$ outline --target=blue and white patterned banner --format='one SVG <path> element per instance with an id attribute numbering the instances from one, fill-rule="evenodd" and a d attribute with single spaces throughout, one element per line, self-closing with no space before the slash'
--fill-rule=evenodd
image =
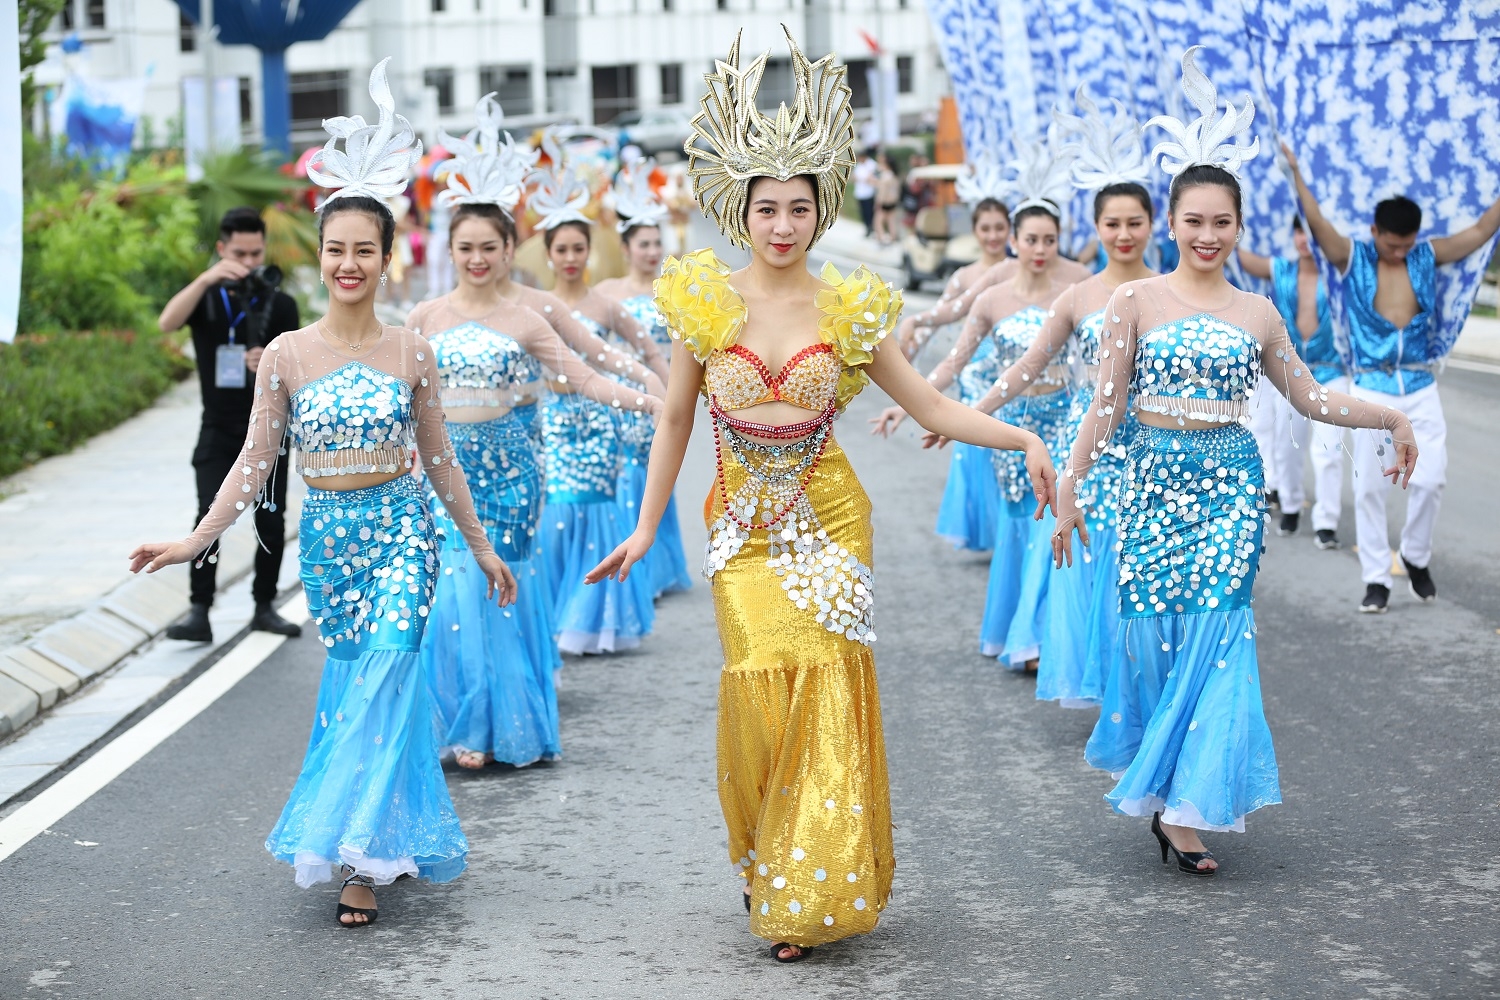
<path id="1" fill-rule="evenodd" d="M 997 150 L 1007 159 L 1015 141 L 1030 141 L 1048 123 L 1054 102 L 1070 111 L 1074 89 L 1084 83 L 1095 100 L 1118 99 L 1142 122 L 1159 113 L 1185 114 L 1179 80 L 1181 52 L 1193 45 L 1204 46 L 1199 62 L 1223 96 L 1238 102 L 1246 92 L 1255 98 L 1261 155 L 1244 167 L 1248 248 L 1266 256 L 1291 253 L 1290 223 L 1297 210 L 1294 191 L 1276 153 L 1282 134 L 1290 141 L 1329 217 L 1356 238 L 1366 233 L 1375 200 L 1402 192 L 1425 208 L 1424 234 L 1445 235 L 1472 223 L 1500 192 L 1500 3 L 1495 0 L 1091 0 L 931 0 L 929 7 L 942 41 L 969 153 Z M 1445 353 L 1460 331 L 1489 255 L 1488 251 L 1439 270 L 1438 342 Z M 1075 249 L 1089 231 L 1086 198 L 1072 206 Z M 1167 178 L 1159 175 L 1155 193 L 1164 203 Z M 1161 140 L 1162 132 L 1147 130 L 1148 147 Z"/>

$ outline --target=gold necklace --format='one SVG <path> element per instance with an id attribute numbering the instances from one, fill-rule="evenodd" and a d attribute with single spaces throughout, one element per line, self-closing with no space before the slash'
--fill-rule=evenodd
<path id="1" fill-rule="evenodd" d="M 318 322 L 319 329 L 328 337 L 343 345 L 354 353 L 360 353 L 364 350 L 366 345 L 363 339 L 357 343 L 351 342 L 331 332 L 326 326 L 325 321 L 321 318 Z M 382 322 L 378 327 L 375 335 L 376 339 L 383 332 L 384 326 Z"/>

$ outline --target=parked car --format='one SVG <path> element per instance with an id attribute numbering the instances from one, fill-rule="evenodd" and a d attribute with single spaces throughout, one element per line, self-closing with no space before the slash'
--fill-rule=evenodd
<path id="1" fill-rule="evenodd" d="M 658 155 L 668 151 L 680 153 L 684 144 L 692 134 L 690 113 L 681 109 L 662 108 L 642 111 L 627 111 L 616 117 L 611 124 L 619 130 L 621 146 L 634 144 L 647 156 Z"/>
<path id="2" fill-rule="evenodd" d="M 927 206 L 917 213 L 914 228 L 902 231 L 901 240 L 906 287 L 917 291 L 927 282 L 942 284 L 959 268 L 978 259 L 980 255 L 978 241 L 964 225 L 965 211 L 962 206 Z M 953 181 L 959 174 L 963 165 L 942 164 L 918 167 L 909 172 L 908 179 L 923 179 L 935 181 Z"/>

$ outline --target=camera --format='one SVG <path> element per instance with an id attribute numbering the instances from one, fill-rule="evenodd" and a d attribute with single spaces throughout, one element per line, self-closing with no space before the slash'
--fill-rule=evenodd
<path id="1" fill-rule="evenodd" d="M 244 278 L 230 286 L 245 294 L 256 296 L 272 292 L 279 288 L 283 280 L 283 271 L 275 265 L 267 264 L 255 268 Z"/>

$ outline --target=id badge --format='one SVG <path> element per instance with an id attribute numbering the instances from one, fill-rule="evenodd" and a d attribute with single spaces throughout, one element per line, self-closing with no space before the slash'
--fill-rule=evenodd
<path id="1" fill-rule="evenodd" d="M 247 383 L 246 357 L 248 349 L 242 344 L 226 344 L 216 347 L 215 386 L 221 389 L 241 389 L 246 387 Z"/>

